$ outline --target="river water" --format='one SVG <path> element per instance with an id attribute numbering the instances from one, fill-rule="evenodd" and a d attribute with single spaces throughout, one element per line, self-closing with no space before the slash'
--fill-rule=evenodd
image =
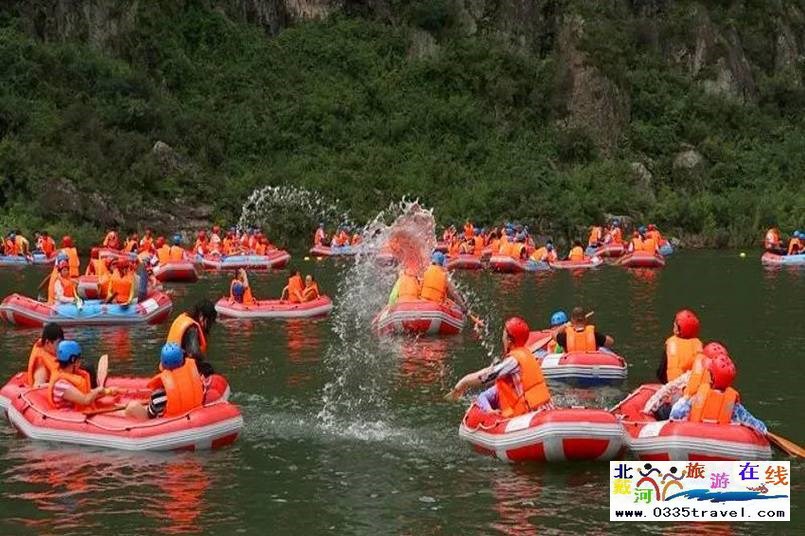
<path id="1" fill-rule="evenodd" d="M 656 533 L 779 534 L 803 533 L 802 463 L 793 461 L 792 523 L 726 524 L 609 524 L 607 463 L 510 465 L 475 453 L 457 437 L 458 424 L 469 399 L 451 404 L 441 397 L 462 374 L 485 365 L 499 348 L 497 331 L 483 340 L 469 331 L 453 338 L 377 340 L 351 313 L 359 296 L 340 286 L 349 261 L 297 261 L 302 271 L 315 273 L 323 291 L 336 296 L 336 307 L 349 312 L 316 321 L 258 322 L 219 322 L 210 339 L 210 361 L 228 378 L 246 423 L 237 444 L 219 451 L 178 454 L 131 454 L 31 442 L 16 435 L 7 423 L 0 424 L 0 534 L 144 534 L 148 533 L 271 534 L 565 534 Z M 641 273 L 606 267 L 579 275 L 566 272 L 506 276 L 488 273 L 458 273 L 461 286 L 472 292 L 476 312 L 487 318 L 496 331 L 505 315 L 522 314 L 535 329 L 544 326 L 552 310 L 581 304 L 595 311 L 595 324 L 616 339 L 616 349 L 630 364 L 628 381 L 621 387 L 592 390 L 554 389 L 557 401 L 610 406 L 653 375 L 676 309 L 691 306 L 703 320 L 702 339 L 724 341 L 739 366 L 737 386 L 747 407 L 781 435 L 803 443 L 803 359 L 805 355 L 805 271 L 765 270 L 754 253 L 743 259 L 731 250 L 678 253 L 662 271 Z M 168 325 L 132 328 L 87 328 L 66 330 L 83 345 L 85 357 L 109 353 L 112 374 L 153 374 Z M 0 330 L 0 374 L 4 379 L 24 368 L 30 347 L 39 332 L 1 325 Z M 195 285 L 174 285 L 174 316 L 204 295 L 217 300 L 228 287 L 228 276 L 207 274 Z M 45 272 L 40 269 L 0 271 L 0 296 L 16 291 L 31 295 Z M 251 276 L 257 297 L 278 296 L 288 272 Z"/>

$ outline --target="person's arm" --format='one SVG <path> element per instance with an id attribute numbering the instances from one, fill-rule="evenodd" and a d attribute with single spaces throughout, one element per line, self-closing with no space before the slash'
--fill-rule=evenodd
<path id="1" fill-rule="evenodd" d="M 62 284 L 60 280 L 56 280 L 54 287 L 55 296 L 58 303 L 74 303 L 74 298 L 64 296 L 64 289 Z"/>
<path id="2" fill-rule="evenodd" d="M 48 369 L 44 366 L 41 365 L 35 368 L 33 376 L 33 387 L 40 387 L 44 386 L 48 384 Z"/>
<path id="3" fill-rule="evenodd" d="M 494 381 L 499 377 L 514 373 L 519 369 L 519 365 L 516 359 L 508 357 L 499 363 L 472 373 L 466 375 L 456 384 L 450 394 L 453 400 L 457 400 L 467 389 L 489 384 Z"/>
<path id="4" fill-rule="evenodd" d="M 280 298 L 280 300 L 286 300 L 288 299 L 289 287 L 286 285 L 283 289 Z"/>
<path id="5" fill-rule="evenodd" d="M 690 372 L 686 372 L 672 381 L 667 383 L 654 393 L 644 405 L 642 412 L 648 414 L 654 413 L 663 404 L 667 401 L 673 399 L 675 394 L 681 394 L 683 391 L 690 377 Z"/>
<path id="6" fill-rule="evenodd" d="M 611 348 L 614 344 L 614 339 L 610 336 L 601 333 L 597 331 L 595 333 L 596 344 L 599 348 L 602 347 Z"/>
<path id="7" fill-rule="evenodd" d="M 77 390 L 74 386 L 71 385 L 66 388 L 62 396 L 64 400 L 71 402 L 79 406 L 89 406 L 103 393 L 104 389 L 103 387 L 97 387 L 84 394 Z"/>
<path id="8" fill-rule="evenodd" d="M 756 418 L 740 403 L 736 403 L 731 418 L 732 422 L 738 423 L 752 428 L 761 434 L 765 435 L 767 432 L 767 426 L 760 420 Z"/>
<path id="9" fill-rule="evenodd" d="M 669 419 L 672 420 L 682 421 L 687 419 L 690 414 L 693 398 L 688 398 L 684 396 L 678 400 L 673 406 L 670 413 Z"/>

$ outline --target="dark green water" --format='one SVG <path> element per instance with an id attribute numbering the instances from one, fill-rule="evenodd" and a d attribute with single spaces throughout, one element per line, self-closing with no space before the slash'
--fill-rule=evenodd
<path id="1" fill-rule="evenodd" d="M 607 464 L 547 465 L 511 465 L 477 455 L 457 437 L 457 427 L 466 404 L 447 404 L 441 396 L 462 374 L 489 363 L 487 352 L 470 332 L 448 339 L 379 341 L 361 328 L 368 311 L 359 314 L 361 293 L 335 289 L 348 264 L 328 261 L 299 263 L 303 271 L 314 271 L 324 291 L 336 297 L 336 308 L 350 301 L 349 313 L 318 321 L 219 323 L 212 334 L 210 361 L 228 377 L 245 419 L 243 434 L 234 446 L 219 451 L 179 455 L 118 453 L 32 442 L 17 436 L 6 422 L 0 425 L 0 534 L 145 534 L 149 533 L 272 534 L 489 534 L 641 533 L 802 534 L 803 506 L 802 463 L 793 462 L 792 523 L 673 525 L 609 524 Z M 579 277 L 567 272 L 508 276 L 479 273 L 459 273 L 462 286 L 475 294 L 476 311 L 499 326 L 502 316 L 519 313 L 538 329 L 553 309 L 581 304 L 595 310 L 595 323 L 616 338 L 617 350 L 630 362 L 629 378 L 623 387 L 591 391 L 556 389 L 557 400 L 609 406 L 642 382 L 650 381 L 676 309 L 694 307 L 703 322 L 703 339 L 724 341 L 739 366 L 737 386 L 747 407 L 781 435 L 803 443 L 805 330 L 805 271 L 764 271 L 756 254 L 740 260 L 736 252 L 685 252 L 670 259 L 665 270 L 642 275 L 607 266 Z M 110 353 L 113 374 L 152 374 L 168 327 L 68 329 L 68 335 L 80 340 L 86 357 Z M 24 367 L 37 330 L 25 330 L 0 326 L 0 376 L 6 378 Z M 195 286 L 174 286 L 174 316 L 204 294 L 216 300 L 228 285 L 227 277 L 206 275 Z M 31 293 L 43 275 L 43 270 L 0 271 L 0 296 L 15 291 Z M 285 281 L 284 272 L 253 276 L 257 296 L 278 295 Z M 490 347 L 499 352 L 497 331 Z"/>

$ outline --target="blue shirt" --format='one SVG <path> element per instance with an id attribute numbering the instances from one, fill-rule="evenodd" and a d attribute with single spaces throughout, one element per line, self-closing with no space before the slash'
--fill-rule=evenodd
<path id="1" fill-rule="evenodd" d="M 756 418 L 740 403 L 736 403 L 731 417 L 731 422 L 748 426 L 754 429 L 764 435 L 767 433 L 767 427 L 763 422 Z M 684 397 L 678 400 L 672 407 L 670 415 L 670 420 L 687 420 L 690 414 L 693 399 Z"/>

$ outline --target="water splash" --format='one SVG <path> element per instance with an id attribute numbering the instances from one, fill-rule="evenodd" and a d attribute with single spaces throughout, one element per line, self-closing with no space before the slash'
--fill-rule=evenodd
<path id="1" fill-rule="evenodd" d="M 303 236 L 309 239 L 308 234 L 312 237 L 313 229 L 321 222 L 333 225 L 350 222 L 348 211 L 340 210 L 340 201 L 328 199 L 317 192 L 294 186 L 281 185 L 279 186 L 267 186 L 254 190 L 242 207 L 238 225 L 241 230 L 250 227 L 261 228 L 271 236 L 286 241 Z"/>
<path id="2" fill-rule="evenodd" d="M 396 347 L 401 342 L 392 338 L 379 339 L 371 330 L 372 320 L 386 303 L 397 276 L 397 268 L 379 266 L 375 257 L 379 251 L 391 251 L 402 265 L 418 269 L 424 268 L 436 243 L 434 218 L 432 212 L 420 206 L 418 202 L 404 199 L 397 203 L 393 203 L 364 227 L 362 246 L 352 266 L 347 270 L 338 286 L 336 302 L 338 306 L 332 319 L 333 329 L 338 338 L 325 353 L 324 364 L 333 373 L 333 379 L 325 385 L 322 397 L 322 408 L 317 416 L 323 427 L 330 430 L 361 427 L 371 430 L 389 421 L 388 395 L 392 390 L 400 353 Z"/>

